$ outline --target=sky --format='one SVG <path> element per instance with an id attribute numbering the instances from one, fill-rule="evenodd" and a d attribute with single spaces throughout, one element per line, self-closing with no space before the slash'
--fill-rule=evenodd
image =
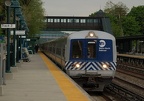
<path id="1" fill-rule="evenodd" d="M 144 0 L 41 0 L 43 3 L 43 7 L 45 10 L 45 15 L 50 16 L 89 16 L 90 14 L 95 12 L 101 9 L 101 10 L 105 10 L 104 9 L 106 5 L 106 2 L 111 1 L 115 4 L 119 2 L 122 2 L 124 4 L 130 9 L 134 6 L 136 7 L 142 5 L 144 6 Z"/>

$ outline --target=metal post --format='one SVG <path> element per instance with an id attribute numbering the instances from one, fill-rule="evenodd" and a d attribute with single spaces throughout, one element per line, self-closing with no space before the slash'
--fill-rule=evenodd
<path id="1" fill-rule="evenodd" d="M 16 58 L 16 62 L 19 63 L 19 35 L 16 36 L 17 40 L 17 53 Z M 19 25 L 18 20 L 19 22 L 19 17 L 16 17 L 16 29 L 19 30 Z"/>
<path id="2" fill-rule="evenodd" d="M 20 51 L 19 58 L 22 59 L 22 55 L 21 57 L 22 51 L 21 52 L 22 49 L 22 44 L 21 46 L 22 42 L 22 39 L 20 35 L 20 49 L 19 47 Z"/>
<path id="3" fill-rule="evenodd" d="M 22 36 L 20 34 L 19 39 L 19 51 L 20 49 L 19 54 L 19 59 L 22 59 Z M 23 25 L 22 24 L 22 20 L 20 20 L 20 28 L 21 30 Z"/>
<path id="4" fill-rule="evenodd" d="M 0 44 L 2 45 L 1 50 L 1 54 L 2 64 L 1 62 L 2 66 L 1 64 L 2 68 L 2 80 L 3 80 L 2 84 L 5 85 L 6 85 L 5 78 L 5 66 L 6 62 L 5 64 L 6 58 L 5 54 L 6 52 L 5 48 L 6 50 L 5 46 L 6 48 L 6 44 L 4 43 Z"/>
<path id="5" fill-rule="evenodd" d="M 6 71 L 7 73 L 11 73 L 10 68 L 10 30 L 11 29 L 7 28 L 7 62 Z M 11 23 L 10 22 L 10 8 L 11 7 L 7 6 L 7 24 Z"/>
<path id="6" fill-rule="evenodd" d="M 15 46 L 16 34 L 15 36 L 16 29 L 14 27 L 13 32 L 13 58 L 12 56 L 13 61 L 12 62 L 14 68 L 16 65 L 15 60 L 16 62 L 15 54 L 16 50 L 15 49 L 16 44 Z M 14 14 L 13 21 L 14 25 L 16 22 L 15 9 L 14 7 L 14 13 L 13 11 Z"/>
<path id="7" fill-rule="evenodd" d="M 3 64 L 2 69 L 3 69 L 2 73 L 3 77 L 3 85 L 6 85 L 5 78 L 5 67 L 6 59 L 3 59 Z"/>
<path id="8" fill-rule="evenodd" d="M 17 34 L 17 54 L 16 61 L 19 62 L 19 36 Z"/>
<path id="9" fill-rule="evenodd" d="M 3 72 L 2 63 L 2 57 L 3 59 L 2 54 L 3 56 L 2 51 L 2 46 L 1 45 L 3 44 L 0 44 L 0 50 L 1 54 L 0 59 L 0 86 L 3 85 L 3 81 L 2 70 Z"/>

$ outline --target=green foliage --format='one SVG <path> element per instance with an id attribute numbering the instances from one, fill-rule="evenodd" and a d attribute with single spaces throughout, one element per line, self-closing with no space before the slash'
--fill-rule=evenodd
<path id="1" fill-rule="evenodd" d="M 140 34 L 139 30 L 140 32 L 140 28 L 139 23 L 134 19 L 136 18 L 131 16 L 128 16 L 124 17 L 122 21 L 124 22 L 122 22 L 123 30 L 125 36 L 136 35 Z"/>
<path id="2" fill-rule="evenodd" d="M 105 13 L 108 13 L 118 18 L 122 17 L 120 16 L 125 16 L 129 10 L 127 6 L 126 8 L 126 5 L 121 2 L 119 2 L 116 4 L 115 5 L 114 3 L 110 1 L 106 3 L 105 10 L 104 9 Z"/>
<path id="3" fill-rule="evenodd" d="M 111 14 L 105 14 L 110 18 L 112 29 L 114 36 L 121 36 L 121 32 L 120 34 L 121 30 L 119 23 L 119 20 L 116 18 L 118 17 L 116 17 Z"/>
<path id="4" fill-rule="evenodd" d="M 119 2 L 116 4 L 114 4 L 114 3 L 110 1 L 106 3 L 105 10 L 104 11 L 110 19 L 112 27 L 112 30 L 114 34 L 114 36 L 123 36 L 124 34 L 123 32 L 122 19 L 125 15 L 126 16 L 127 13 L 129 9 L 126 7 L 126 5 L 121 2 Z"/>
<path id="5" fill-rule="evenodd" d="M 0 15 L 2 13 L 3 5 L 3 0 L 0 0 Z"/>
<path id="6" fill-rule="evenodd" d="M 140 28 L 140 33 L 143 34 L 144 34 L 144 6 L 140 6 L 136 7 L 133 7 L 129 13 L 128 12 L 128 16 L 132 16 L 135 17 L 135 20 L 138 21 Z"/>
<path id="7" fill-rule="evenodd" d="M 115 37 L 121 36 L 121 34 L 120 31 L 121 33 L 121 28 L 120 27 L 117 23 L 111 22 L 112 27 L 112 31 L 113 31 Z"/>
<path id="8" fill-rule="evenodd" d="M 97 12 L 95 12 L 91 14 L 90 13 L 89 17 L 95 17 Z"/>
<path id="9" fill-rule="evenodd" d="M 22 4 L 23 13 L 25 16 L 26 21 L 28 25 L 28 27 L 30 31 L 28 35 L 31 36 L 35 36 L 35 34 L 38 34 L 41 29 L 42 28 L 44 24 L 43 23 L 44 9 L 42 8 L 42 4 L 41 0 L 20 0 L 21 6 Z"/>
<path id="10" fill-rule="evenodd" d="M 112 30 L 114 34 L 114 36 L 118 37 L 121 36 L 125 36 L 136 35 L 144 33 L 144 6 L 133 7 L 130 12 L 131 13 L 128 13 L 129 9 L 126 6 L 126 5 L 121 2 L 119 2 L 116 4 L 112 3 L 114 2 L 109 1 L 108 3 L 107 1 L 104 12 L 106 13 L 106 17 L 107 15 L 110 19 L 112 27 Z M 95 16 L 97 12 L 93 13 L 89 16 Z"/>
<path id="11" fill-rule="evenodd" d="M 3 11 L 2 13 L 3 9 L 3 0 L 0 0 L 0 25 L 2 21 Z M 0 35 L 2 35 L 2 30 L 0 26 Z"/>

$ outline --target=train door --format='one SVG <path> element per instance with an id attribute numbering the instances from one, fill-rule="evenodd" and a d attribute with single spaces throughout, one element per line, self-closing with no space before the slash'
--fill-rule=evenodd
<path id="1" fill-rule="evenodd" d="M 86 55 L 87 58 L 92 59 L 96 58 L 96 40 L 88 40 L 87 43 L 87 57 Z"/>

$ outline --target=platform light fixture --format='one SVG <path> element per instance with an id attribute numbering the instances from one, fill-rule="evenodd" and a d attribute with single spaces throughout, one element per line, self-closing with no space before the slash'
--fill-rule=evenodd
<path id="1" fill-rule="evenodd" d="M 6 0 L 5 2 L 5 6 L 11 6 L 11 1 L 10 0 Z"/>

